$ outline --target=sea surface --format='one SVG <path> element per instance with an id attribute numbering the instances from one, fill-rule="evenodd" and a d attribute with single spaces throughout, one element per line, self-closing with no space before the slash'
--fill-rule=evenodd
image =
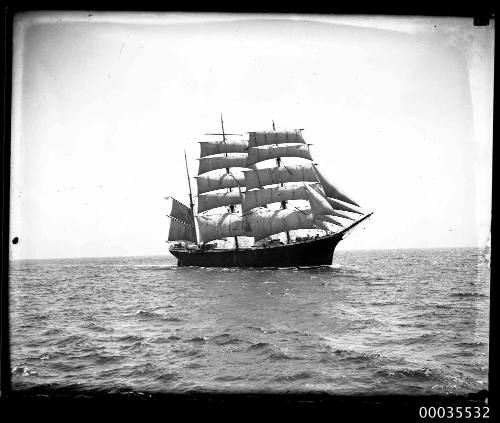
<path id="1" fill-rule="evenodd" d="M 172 256 L 11 261 L 10 267 L 12 385 L 15 390 L 44 386 L 112 392 L 326 392 L 336 394 L 463 394 L 487 389 L 489 318 L 489 257 L 482 249 L 447 249 L 364 251 L 337 251 L 332 266 L 301 269 L 178 268 Z"/>

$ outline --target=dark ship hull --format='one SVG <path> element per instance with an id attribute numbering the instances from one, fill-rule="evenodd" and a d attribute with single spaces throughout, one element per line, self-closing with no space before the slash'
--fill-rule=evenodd
<path id="1" fill-rule="evenodd" d="M 343 233 L 320 237 L 288 244 L 236 249 L 220 249 L 204 250 L 200 248 L 177 248 L 173 247 L 169 250 L 178 260 L 178 266 L 228 267 L 293 267 L 327 265 L 331 265 L 335 248 L 343 237 Z"/>

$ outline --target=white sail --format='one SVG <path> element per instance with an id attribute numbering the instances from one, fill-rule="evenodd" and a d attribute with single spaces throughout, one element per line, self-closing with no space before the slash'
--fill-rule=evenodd
<path id="1" fill-rule="evenodd" d="M 355 219 L 352 217 L 346 214 L 341 212 L 342 211 L 335 210 L 331 213 L 329 214 L 332 216 L 341 217 L 353 221 L 357 219 Z M 328 201 L 328 198 L 327 199 Z"/>
<path id="2" fill-rule="evenodd" d="M 227 140 L 225 141 L 216 141 L 200 142 L 200 158 L 216 154 L 227 153 L 246 153 L 248 146 L 248 140 Z"/>
<path id="3" fill-rule="evenodd" d="M 247 159 L 247 153 L 231 153 L 226 156 L 212 156 L 204 157 L 199 159 L 199 168 L 198 175 L 214 170 L 219 169 L 223 169 L 235 167 L 246 167 Z"/>
<path id="4" fill-rule="evenodd" d="M 223 206 L 235 205 L 241 203 L 241 199 L 240 194 L 237 188 L 231 192 L 219 193 L 209 193 L 198 195 L 198 206 L 197 208 L 199 213 L 204 211 Z"/>
<path id="5" fill-rule="evenodd" d="M 274 211 L 263 209 L 258 209 L 255 211 L 247 215 L 246 217 L 250 225 L 255 241 L 258 241 L 271 235 L 286 231 L 300 229 L 315 229 L 311 210 L 304 210 L 296 211 L 288 209 L 283 209 Z"/>
<path id="6" fill-rule="evenodd" d="M 167 215 L 170 219 L 170 224 L 168 236 L 168 241 L 187 241 L 196 242 L 196 235 L 192 210 L 171 196 L 166 198 L 171 200 L 168 214 Z"/>
<path id="7" fill-rule="evenodd" d="M 248 147 L 255 147 L 273 144 L 294 143 L 305 143 L 300 130 L 296 130 L 292 131 L 282 131 L 274 132 L 276 131 L 258 132 L 249 132 L 249 136 Z"/>
<path id="8" fill-rule="evenodd" d="M 314 216 L 323 215 L 328 215 L 334 213 L 334 210 L 328 202 L 326 198 L 317 191 L 307 185 L 303 185 L 309 197 L 309 200 L 311 207 L 312 212 Z"/>
<path id="9" fill-rule="evenodd" d="M 245 178 L 242 171 L 233 171 L 228 174 L 224 171 L 220 170 L 222 171 L 209 173 L 195 177 L 197 182 L 198 195 L 200 194 L 214 190 L 228 188 L 232 188 L 245 185 Z"/>
<path id="10" fill-rule="evenodd" d="M 196 216 L 201 241 L 205 243 L 218 239 L 237 236 L 253 236 L 253 235 L 247 222 L 239 215 L 231 213 L 226 213 L 222 215 L 208 216 L 200 215 Z"/>
<path id="11" fill-rule="evenodd" d="M 343 226 L 340 222 L 335 219 L 330 215 L 321 215 L 317 217 L 316 221 L 323 221 L 331 223 L 338 226 L 343 227 Z M 329 230 L 328 228 L 327 230 Z"/>
<path id="12" fill-rule="evenodd" d="M 196 243 L 196 235 L 194 226 L 189 226 L 181 222 L 171 218 L 170 220 L 170 224 L 168 236 L 168 241 L 187 241 Z"/>
<path id="13" fill-rule="evenodd" d="M 324 222 L 332 223 L 335 225 L 343 227 L 344 226 L 333 217 L 336 213 L 331 206 L 325 197 L 319 192 L 315 189 L 307 185 L 304 185 L 306 192 L 309 196 L 309 200 L 314 221 L 317 225 L 327 230 L 332 230 Z"/>
<path id="14" fill-rule="evenodd" d="M 243 212 L 247 211 L 253 208 L 260 207 L 272 203 L 293 200 L 308 200 L 309 197 L 303 185 L 298 186 L 288 186 L 267 188 L 256 190 L 246 191 L 244 195 L 244 199 L 242 208 Z"/>
<path id="15" fill-rule="evenodd" d="M 264 186 L 280 183 L 295 182 L 317 182 L 318 180 L 312 163 L 305 165 L 295 165 L 249 170 L 243 171 L 245 180 L 245 185 L 248 190 L 255 188 L 260 188 Z"/>
<path id="16" fill-rule="evenodd" d="M 315 169 L 318 179 L 322 186 L 325 194 L 328 197 L 346 202 L 354 205 L 360 207 L 354 200 L 350 199 L 347 195 L 342 192 L 323 176 L 315 165 Z"/>
<path id="17" fill-rule="evenodd" d="M 194 219 L 193 214 L 190 208 L 185 205 L 172 197 L 166 197 L 167 200 L 170 200 L 169 206 L 169 210 L 168 215 L 174 218 L 187 223 L 189 225 L 194 226 Z"/>
<path id="18" fill-rule="evenodd" d="M 327 197 L 327 200 L 334 210 L 338 211 L 339 210 L 346 211 L 359 214 L 364 214 L 360 211 L 355 209 L 347 204 L 335 199 Z M 344 216 L 339 216 L 342 217 Z"/>
<path id="19" fill-rule="evenodd" d="M 247 166 L 259 162 L 280 157 L 295 157 L 307 159 L 313 161 L 309 151 L 309 147 L 307 144 L 291 143 L 286 144 L 270 145 L 250 148 L 248 151 L 248 157 Z"/>

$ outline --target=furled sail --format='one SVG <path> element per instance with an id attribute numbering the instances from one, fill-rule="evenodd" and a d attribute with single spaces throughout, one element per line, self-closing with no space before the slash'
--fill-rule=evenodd
<path id="1" fill-rule="evenodd" d="M 256 242 L 271 235 L 286 231 L 300 229 L 315 229 L 311 210 L 302 210 L 296 211 L 289 209 L 284 209 L 272 211 L 265 209 L 257 209 L 256 211 L 247 215 L 246 217 L 251 227 Z"/>
<path id="2" fill-rule="evenodd" d="M 313 161 L 309 151 L 309 147 L 307 144 L 291 143 L 286 144 L 270 145 L 250 148 L 248 151 L 248 157 L 247 166 L 262 161 L 280 157 L 297 157 L 307 159 Z"/>
<path id="3" fill-rule="evenodd" d="M 271 203 L 292 200 L 308 200 L 309 197 L 303 185 L 298 186 L 285 186 L 266 188 L 258 190 L 246 191 L 244 195 L 244 199 L 242 208 L 243 212 L 247 211 L 253 208 L 260 207 Z"/>
<path id="4" fill-rule="evenodd" d="M 228 188 L 232 188 L 245 185 L 245 178 L 242 171 L 233 171 L 228 174 L 224 171 L 220 171 L 218 172 L 201 175 L 196 177 L 197 183 L 198 194 L 200 194 L 214 190 Z"/>
<path id="5" fill-rule="evenodd" d="M 346 202 L 354 205 L 360 207 L 355 201 L 351 199 L 337 188 L 323 176 L 316 166 L 314 166 L 318 179 L 322 186 L 325 194 L 328 197 Z"/>
<path id="6" fill-rule="evenodd" d="M 226 156 L 213 156 L 203 157 L 199 159 L 199 168 L 198 175 L 214 170 L 221 169 L 236 167 L 246 167 L 247 159 L 247 153 L 231 153 Z"/>
<path id="7" fill-rule="evenodd" d="M 170 225 L 168 237 L 168 241 L 187 241 L 196 242 L 196 235 L 193 214 L 190 208 L 189 208 L 177 200 L 171 197 L 167 197 L 167 199 L 171 199 L 171 206 L 168 214 L 167 215 L 170 219 Z"/>
<path id="8" fill-rule="evenodd" d="M 248 140 L 227 140 L 225 141 L 220 141 L 200 142 L 200 157 L 210 156 L 211 155 L 224 153 L 245 153 L 248 147 Z"/>
<path id="9" fill-rule="evenodd" d="M 273 131 L 265 132 L 249 132 L 249 138 L 248 147 L 255 147 L 273 144 L 294 143 L 305 143 L 300 130 L 296 130 L 292 131 L 281 131 L 277 132 Z"/>
<path id="10" fill-rule="evenodd" d="M 206 243 L 218 239 L 237 236 L 253 236 L 253 235 L 247 221 L 237 214 L 230 213 L 226 213 L 222 215 L 208 216 L 200 215 L 196 216 L 201 241 Z"/>
<path id="11" fill-rule="evenodd" d="M 198 196 L 198 212 L 200 213 L 207 210 L 223 206 L 235 205 L 241 203 L 240 193 L 238 189 L 230 192 L 220 193 L 210 193 L 202 194 Z"/>
<path id="12" fill-rule="evenodd" d="M 255 188 L 260 188 L 266 185 L 270 185 L 279 183 L 294 182 L 317 182 L 318 180 L 314 168 L 311 163 L 306 165 L 296 165 L 266 168 L 243 171 L 245 180 L 245 185 L 248 190 Z"/>

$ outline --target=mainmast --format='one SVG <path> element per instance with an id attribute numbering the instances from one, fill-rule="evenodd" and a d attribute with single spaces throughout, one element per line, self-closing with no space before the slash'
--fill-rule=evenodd
<path id="1" fill-rule="evenodd" d="M 225 132 L 224 128 L 222 112 L 221 115 L 221 123 L 223 140 L 224 144 L 226 141 Z M 233 213 L 234 213 L 235 207 L 235 205 L 229 205 L 228 207 L 230 212 Z M 237 236 L 234 237 L 235 243 L 236 250 L 237 249 L 239 249 L 239 245 Z M 229 174 L 230 172 L 228 166 L 226 169 L 226 173 Z M 228 192 L 232 192 L 232 188 L 228 188 Z M 226 158 L 228 155 L 226 151 L 225 156 Z"/>
<path id="2" fill-rule="evenodd" d="M 283 201 L 281 201 L 281 209 L 286 209 L 287 207 L 287 201 L 285 200 Z M 277 157 L 276 160 L 277 167 L 280 167 L 281 165 L 281 157 Z M 288 230 L 285 231 L 287 239 L 287 243 L 290 243 L 290 235 Z M 274 133 L 275 131 L 275 123 L 273 119 L 272 121 L 272 125 Z M 283 183 L 280 183 L 281 188 L 282 187 L 284 186 Z M 278 145 L 278 143 L 275 144 Z"/>

